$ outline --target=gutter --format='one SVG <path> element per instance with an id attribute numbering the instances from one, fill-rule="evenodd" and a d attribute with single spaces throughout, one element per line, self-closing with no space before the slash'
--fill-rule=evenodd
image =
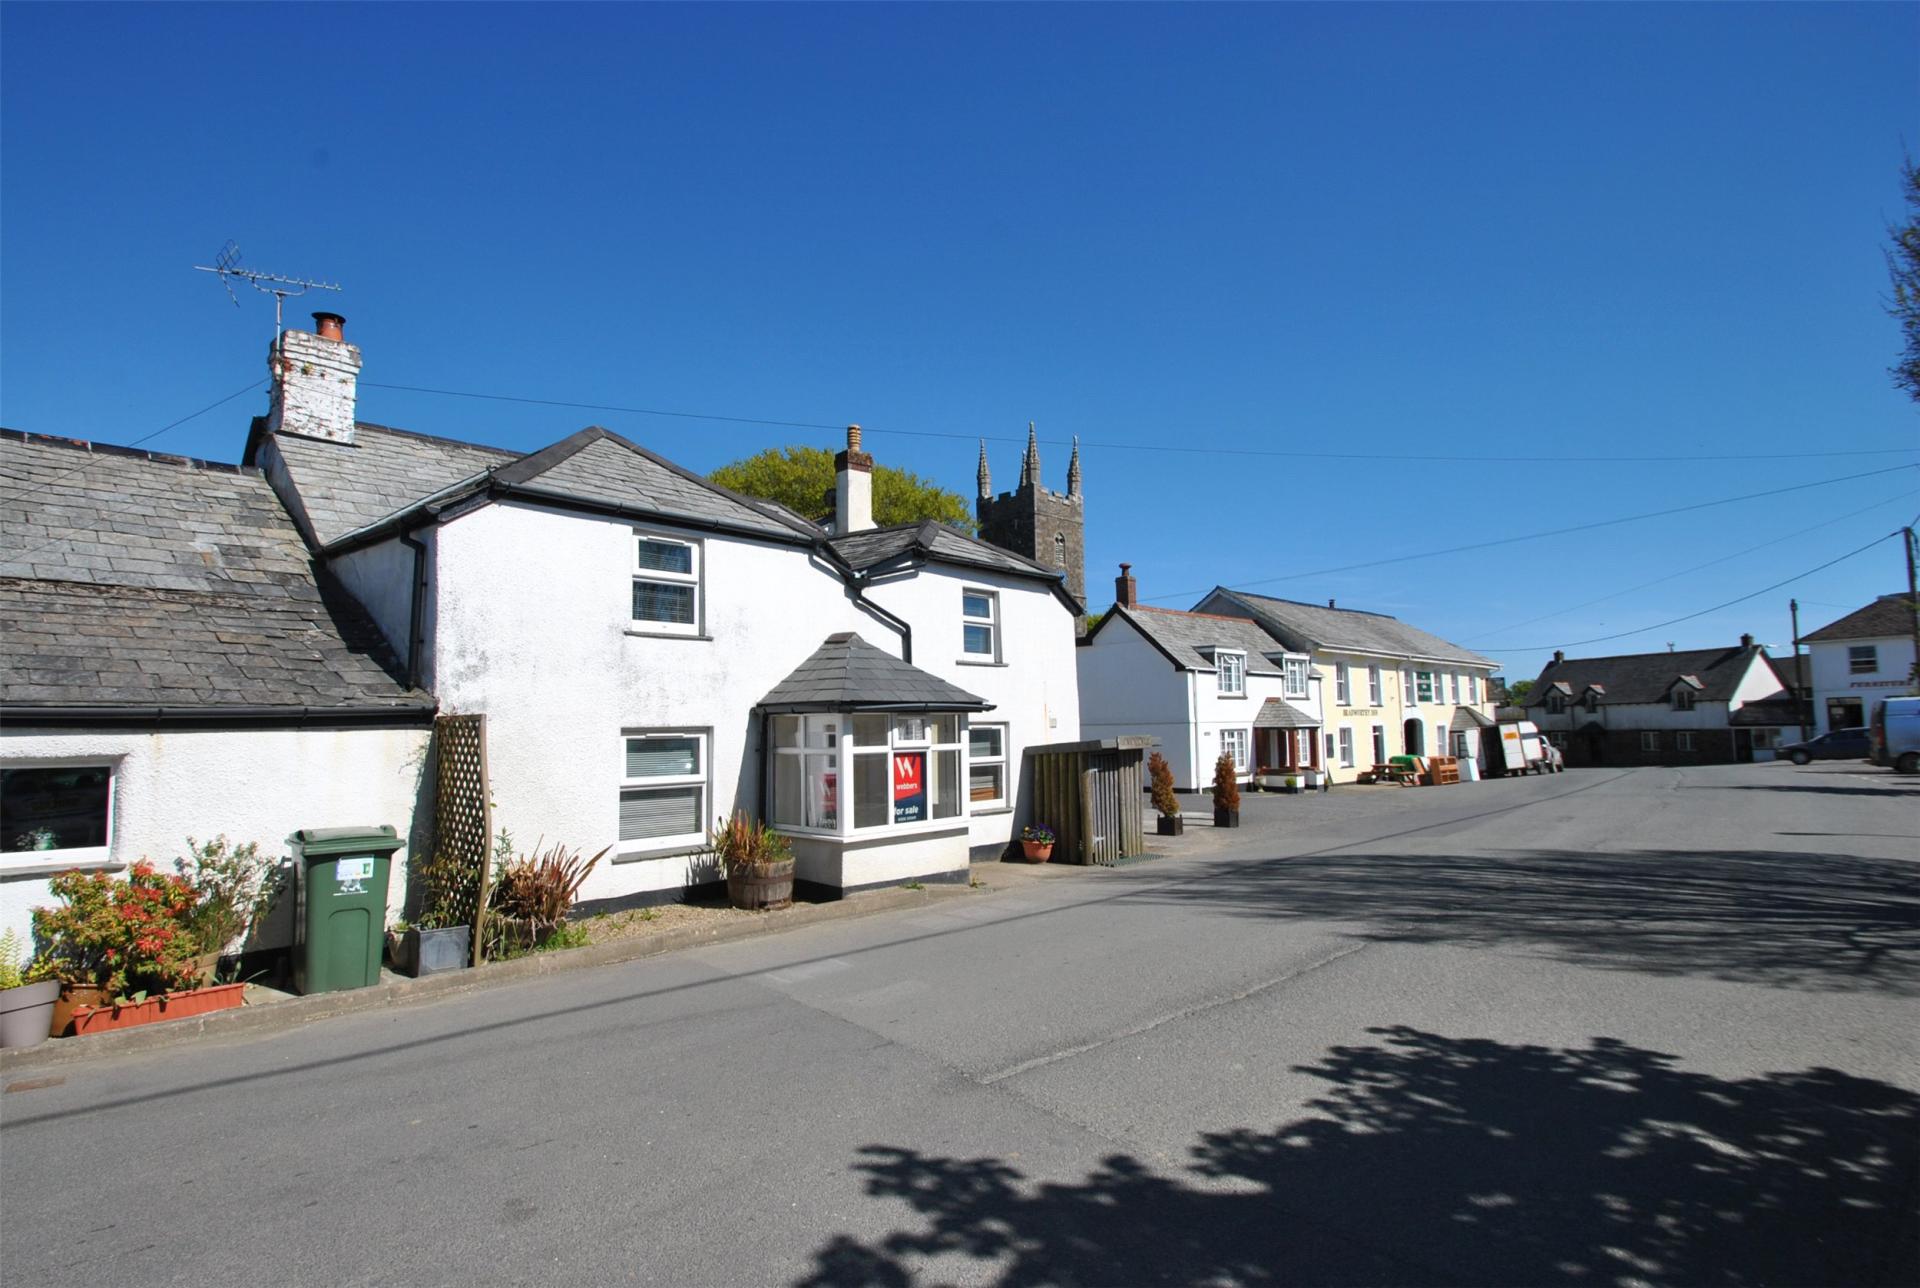
<path id="1" fill-rule="evenodd" d="M 409 630 L 405 661 L 407 686 L 413 689 L 421 688 L 424 654 L 424 622 L 427 594 L 427 545 L 416 536 L 418 528 L 400 532 L 400 541 L 413 552 L 413 583 L 411 592 Z M 430 524 L 438 518 L 435 511 L 430 507 L 427 512 Z"/>
<path id="2" fill-rule="evenodd" d="M 14 727 L 133 725 L 162 725 L 188 727 L 257 726 L 275 728 L 376 727 L 429 727 L 437 711 L 437 702 L 413 707 L 334 707 L 250 705 L 196 707 L 98 704 L 90 705 L 0 705 L 0 716 Z"/>

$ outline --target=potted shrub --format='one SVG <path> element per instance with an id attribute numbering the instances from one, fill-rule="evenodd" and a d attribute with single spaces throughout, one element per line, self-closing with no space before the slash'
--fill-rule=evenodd
<path id="1" fill-rule="evenodd" d="M 49 886 L 63 904 L 31 912 L 37 954 L 32 970 L 62 983 L 51 1021 L 55 1034 L 80 1034 L 147 1023 L 244 1004 L 243 983 L 209 984 L 208 952 L 195 920 L 203 914 L 195 884 L 184 875 L 161 873 L 144 858 L 129 867 L 126 877 L 71 871 L 53 876 Z"/>
<path id="2" fill-rule="evenodd" d="M 1239 814 L 1241 799 L 1234 756 L 1229 753 L 1220 755 L 1216 763 L 1213 788 L 1214 826 L 1224 828 L 1237 828 L 1239 824 Z"/>
<path id="3" fill-rule="evenodd" d="M 1055 833 L 1045 825 L 1032 824 L 1023 828 L 1020 839 L 1024 856 L 1030 863 L 1048 863 L 1056 841 Z"/>
<path id="4" fill-rule="evenodd" d="M 418 865 L 416 874 L 421 903 L 414 919 L 397 921 L 388 934 L 388 950 L 395 969 L 414 978 L 469 967 L 472 963 L 472 934 L 480 872 L 476 865 L 461 862 L 457 856 L 438 850 Z M 495 840 L 493 860 L 498 871 L 514 858 L 510 834 L 503 829 Z"/>
<path id="5" fill-rule="evenodd" d="M 578 850 L 570 851 L 558 843 L 542 853 L 537 843 L 532 856 L 513 859 L 496 874 L 489 902 L 489 913 L 485 923 L 488 958 L 517 955 L 535 949 L 563 926 L 581 886 L 611 846 L 582 861 Z"/>
<path id="6" fill-rule="evenodd" d="M 719 819 L 710 837 L 711 849 L 726 880 L 729 902 L 736 908 L 747 910 L 770 910 L 790 906 L 793 897 L 794 863 L 789 840 L 763 823 L 750 820 L 743 811 L 736 811 L 731 819 Z"/>
<path id="7" fill-rule="evenodd" d="M 0 935 L 0 1047 L 25 1047 L 38 1044 L 49 1036 L 53 1010 L 58 998 L 61 983 L 55 978 L 28 978 L 32 971 L 23 971 L 21 962 L 23 947 L 16 932 L 9 930 Z"/>
<path id="8" fill-rule="evenodd" d="M 1151 801 L 1158 814 L 1158 834 L 1164 836 L 1183 835 L 1183 821 L 1179 802 L 1176 795 L 1170 765 L 1160 753 L 1154 752 L 1149 757 L 1148 766 Z"/>

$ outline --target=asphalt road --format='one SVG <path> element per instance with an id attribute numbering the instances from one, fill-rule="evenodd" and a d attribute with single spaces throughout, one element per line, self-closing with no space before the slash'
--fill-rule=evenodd
<path id="1" fill-rule="evenodd" d="M 321 1022 L 305 1029 L 62 1067 L 63 1083 L 0 1095 L 0 1278 L 28 1285 L 487 1284 L 1910 1284 L 1920 1279 L 1915 1217 L 1920 1138 L 1920 783 L 1855 765 L 1592 772 L 1437 789 L 1342 789 L 1321 798 L 1249 798 L 1238 833 L 1195 828 L 1177 856 L 1117 871 L 988 870 L 989 889 L 886 915 Z"/>

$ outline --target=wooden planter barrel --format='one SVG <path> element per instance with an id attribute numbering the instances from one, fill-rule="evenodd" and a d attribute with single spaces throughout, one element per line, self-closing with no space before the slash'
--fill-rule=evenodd
<path id="1" fill-rule="evenodd" d="M 784 863 L 763 867 L 734 866 L 729 869 L 727 880 L 729 902 L 736 908 L 747 910 L 768 910 L 787 907 L 793 902 L 794 864 L 790 860 Z"/>

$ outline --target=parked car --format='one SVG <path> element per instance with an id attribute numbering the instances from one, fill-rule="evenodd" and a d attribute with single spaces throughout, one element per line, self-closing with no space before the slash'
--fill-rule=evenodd
<path id="1" fill-rule="evenodd" d="M 1852 727 L 1833 730 L 1807 741 L 1785 744 L 1777 749 L 1776 758 L 1790 759 L 1795 765 L 1804 765 L 1815 759 L 1868 760 L 1872 753 L 1870 731 L 1864 727 Z"/>
<path id="2" fill-rule="evenodd" d="M 1876 705 L 1871 726 L 1872 751 L 1870 756 L 1876 764 L 1909 774 L 1920 773 L 1920 697 L 1896 697 L 1882 700 Z"/>

